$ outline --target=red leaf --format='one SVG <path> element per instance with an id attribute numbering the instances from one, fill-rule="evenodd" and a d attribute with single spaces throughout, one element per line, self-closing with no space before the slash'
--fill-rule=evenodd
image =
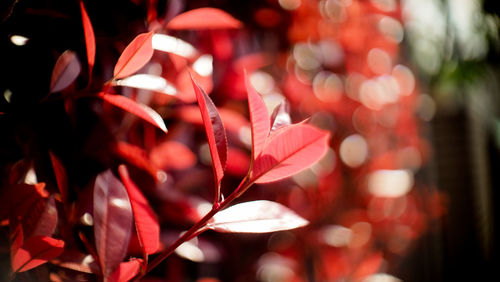
<path id="1" fill-rule="evenodd" d="M 249 169 L 250 165 L 250 159 L 247 152 L 242 150 L 235 147 L 229 147 L 228 154 L 228 158 L 226 172 L 234 175 L 241 176 L 245 176 L 247 173 Z"/>
<path id="2" fill-rule="evenodd" d="M 120 165 L 118 169 L 120 176 L 129 196 L 131 203 L 134 216 L 135 225 L 139 241 L 143 249 L 146 259 L 146 255 L 156 252 L 159 246 L 159 234 L 160 230 L 158 220 L 154 212 L 146 199 L 140 190 L 130 178 L 126 166 Z"/>
<path id="3" fill-rule="evenodd" d="M 61 194 L 62 202 L 66 202 L 67 198 L 68 188 L 68 181 L 66 171 L 60 160 L 51 152 L 49 152 L 50 157 L 52 165 L 56 179 L 57 184 L 60 194 Z"/>
<path id="4" fill-rule="evenodd" d="M 289 113 L 290 109 L 290 107 L 289 103 L 285 100 L 280 105 L 275 108 L 271 117 L 271 122 L 272 126 L 271 128 L 271 132 L 273 132 L 279 128 L 290 125 L 291 123 L 291 118 Z"/>
<path id="5" fill-rule="evenodd" d="M 17 227 L 11 232 L 10 237 L 11 244 L 10 253 L 11 258 L 13 258 L 22 245 L 24 239 L 22 227 L 21 225 L 17 225 Z"/>
<path id="6" fill-rule="evenodd" d="M 108 279 L 107 281 L 114 282 L 125 282 L 129 281 L 136 276 L 139 272 L 141 268 L 142 264 L 142 260 L 138 259 L 134 259 L 127 262 L 122 262 L 119 266 L 111 275 Z"/>
<path id="7" fill-rule="evenodd" d="M 196 156 L 187 146 L 182 143 L 175 141 L 167 141 L 160 144 L 151 150 L 150 155 L 151 161 L 157 166 L 164 169 L 166 168 L 180 170 L 187 169 L 194 166 L 197 160 Z"/>
<path id="8" fill-rule="evenodd" d="M 276 181 L 287 177 L 306 169 L 324 156 L 328 148 L 329 133 L 307 124 L 300 123 L 282 128 L 271 135 L 261 154 L 255 161 L 252 169 L 251 180 L 257 183 L 264 183 Z"/>
<path id="9" fill-rule="evenodd" d="M 94 32 L 91 22 L 82 0 L 80 0 L 80 5 L 82 21 L 85 39 L 86 44 L 87 56 L 88 65 L 89 71 L 89 82 L 92 75 L 93 68 L 95 61 L 96 46 Z"/>
<path id="10" fill-rule="evenodd" d="M 219 186 L 220 182 L 223 177 L 227 159 L 227 139 L 225 130 L 223 124 L 216 107 L 206 93 L 200 88 L 193 78 L 192 80 L 193 87 L 195 91 L 203 121 L 205 130 L 207 137 L 211 155 L 216 183 L 216 199 L 218 202 L 219 190 Z"/>
<path id="11" fill-rule="evenodd" d="M 155 179 L 157 178 L 158 169 L 156 165 L 150 160 L 146 151 L 140 147 L 121 141 L 116 143 L 116 144 L 113 148 L 114 153 L 122 160 L 127 163 L 145 171 Z"/>
<path id="12" fill-rule="evenodd" d="M 211 222 L 206 226 L 209 228 L 219 232 L 250 233 L 265 233 L 293 229 L 307 225 L 309 222 L 288 208 L 278 203 L 265 200 L 259 200 L 238 204 L 230 207 L 216 214 Z"/>
<path id="13" fill-rule="evenodd" d="M 124 186 L 113 174 L 109 169 L 97 176 L 94 186 L 94 206 L 93 210 L 94 222 L 94 232 L 97 251 L 99 257 L 101 268 L 105 277 L 111 275 L 123 260 L 126 254 L 130 238 L 132 226 L 132 210 L 128 196 Z"/>
<path id="14" fill-rule="evenodd" d="M 27 230 L 26 234 L 29 236 L 49 236 L 53 234 L 57 226 L 58 220 L 58 215 L 54 197 L 52 195 L 48 200 L 44 200 L 43 205 L 39 205 L 44 209 L 40 211 L 35 208 L 32 211 L 29 215 L 28 219 L 22 224 L 26 226 L 25 230 Z"/>
<path id="15" fill-rule="evenodd" d="M 52 74 L 50 86 L 50 93 L 58 92 L 64 89 L 70 85 L 78 76 L 81 70 L 81 66 L 77 56 L 75 52 L 67 50 L 60 56 L 56 62 Z"/>
<path id="16" fill-rule="evenodd" d="M 124 96 L 105 93 L 103 91 L 97 95 L 107 102 L 124 110 L 139 117 L 157 127 L 161 129 L 162 131 L 167 132 L 166 126 L 163 120 L 159 114 L 155 111 L 149 107 L 143 104 L 138 103 L 131 99 Z"/>
<path id="17" fill-rule="evenodd" d="M 21 272 L 29 270 L 47 262 L 47 261 L 52 259 L 60 255 L 63 251 L 64 245 L 65 245 L 64 241 L 55 239 L 50 237 L 42 236 L 35 236 L 27 239 L 21 247 L 12 258 L 12 268 L 14 272 Z"/>
<path id="18" fill-rule="evenodd" d="M 264 147 L 265 143 L 270 131 L 270 120 L 268 111 L 261 96 L 255 90 L 250 83 L 248 75 L 245 72 L 245 82 L 248 98 L 249 111 L 250 115 L 252 138 L 252 159 L 255 160 L 259 155 Z"/>
<path id="19" fill-rule="evenodd" d="M 199 8 L 180 14 L 175 17 L 167 24 L 167 28 L 172 29 L 182 30 L 187 29 L 197 30 L 210 29 L 236 29 L 240 28 L 244 25 L 239 21 L 227 13 L 221 10 L 214 8 Z"/>
<path id="20" fill-rule="evenodd" d="M 114 78 L 117 79 L 125 77 L 130 75 L 134 73 L 144 66 L 151 58 L 153 54 L 153 50 L 152 43 L 153 32 L 149 32 L 147 33 L 143 33 L 137 36 L 124 50 L 118 60 L 115 66 L 114 71 Z"/>

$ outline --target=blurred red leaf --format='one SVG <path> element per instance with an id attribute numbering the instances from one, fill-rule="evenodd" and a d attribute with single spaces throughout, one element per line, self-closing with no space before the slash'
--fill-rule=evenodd
<path id="1" fill-rule="evenodd" d="M 175 141 L 167 141 L 160 144 L 151 150 L 150 155 L 151 161 L 157 166 L 164 169 L 166 168 L 180 170 L 187 169 L 195 165 L 197 160 L 196 156 L 187 146 L 182 143 Z M 199 114 L 199 109 L 196 109 L 198 112 Z"/>
<path id="2" fill-rule="evenodd" d="M 246 233 L 265 233 L 293 229 L 307 225 L 309 222 L 288 208 L 278 203 L 265 200 L 259 200 L 238 204 L 230 207 L 218 213 L 213 217 L 212 221 L 208 223 L 207 227 L 219 232 Z"/>
<path id="3" fill-rule="evenodd" d="M 143 33 L 134 38 L 132 42 L 125 48 L 118 60 L 115 66 L 114 71 L 114 78 L 117 79 L 121 78 L 126 77 L 134 73 L 144 66 L 151 58 L 154 51 L 152 46 L 152 42 L 153 32 L 149 32 L 147 33 Z"/>
<path id="4" fill-rule="evenodd" d="M 227 159 L 227 139 L 225 130 L 223 124 L 216 107 L 206 93 L 199 86 L 192 78 L 193 87 L 195 91 L 203 121 L 205 130 L 207 136 L 215 177 L 216 201 L 218 201 L 220 180 L 222 180 Z"/>
<path id="5" fill-rule="evenodd" d="M 80 0 L 80 7 L 83 27 L 86 45 L 87 57 L 89 72 L 89 82 L 92 75 L 93 68 L 95 61 L 96 46 L 94 32 L 91 22 L 82 0 Z"/>
<path id="6" fill-rule="evenodd" d="M 167 28 L 172 29 L 182 30 L 187 29 L 197 30 L 212 29 L 237 29 L 242 27 L 243 25 L 240 21 L 236 19 L 229 14 L 219 9 L 213 8 L 199 8 L 180 14 L 175 17 L 167 24 Z"/>
<path id="7" fill-rule="evenodd" d="M 47 261 L 52 259 L 60 255 L 63 251 L 64 245 L 65 245 L 64 241 L 45 236 L 35 236 L 27 239 L 21 247 L 20 247 L 12 258 L 12 268 L 14 272 L 21 272 L 29 270 L 47 262 Z"/>
<path id="8" fill-rule="evenodd" d="M 118 169 L 120 176 L 129 196 L 133 212 L 135 225 L 139 241 L 143 249 L 145 256 L 145 260 L 147 255 L 156 252 L 159 246 L 159 235 L 160 229 L 157 217 L 149 204 L 149 203 L 140 190 L 131 179 L 126 166 L 120 165 Z"/>
<path id="9" fill-rule="evenodd" d="M 149 159 L 148 155 L 145 150 L 140 147 L 130 144 L 126 142 L 121 141 L 116 143 L 116 144 L 113 148 L 114 153 L 123 161 L 138 168 L 143 170 L 156 179 L 158 170 L 157 166 L 155 165 L 153 161 Z"/>
<path id="10" fill-rule="evenodd" d="M 249 111 L 250 115 L 252 138 L 252 159 L 255 161 L 263 149 L 270 130 L 270 120 L 268 111 L 261 96 L 259 95 L 250 83 L 248 75 L 245 72 L 245 82 L 248 98 Z"/>
<path id="11" fill-rule="evenodd" d="M 161 129 L 162 131 L 167 132 L 166 126 L 161 116 L 155 111 L 149 107 L 143 104 L 138 103 L 128 97 L 101 92 L 97 95 L 105 101 L 126 111 L 139 117 L 157 127 Z"/>
<path id="12" fill-rule="evenodd" d="M 375 273 L 377 273 L 383 262 L 383 257 L 382 253 L 378 252 L 377 252 L 367 256 L 367 257 L 362 260 L 354 271 L 351 276 L 354 281 L 361 281 L 369 275 L 371 275 Z"/>
<path id="13" fill-rule="evenodd" d="M 102 272 L 106 278 L 114 272 L 125 257 L 132 229 L 132 210 L 126 190 L 122 183 L 113 174 L 110 169 L 97 176 L 94 186 L 94 191 L 93 195 L 94 203 L 93 213 L 94 219 L 94 232 L 97 251 L 99 258 Z"/>
<path id="14" fill-rule="evenodd" d="M 50 87 L 50 93 L 58 92 L 64 89 L 70 85 L 78 76 L 81 70 L 81 66 L 77 56 L 75 52 L 67 50 L 57 60 L 52 73 Z"/>
<path id="15" fill-rule="evenodd" d="M 142 261 L 139 259 L 132 259 L 131 261 L 125 262 L 120 263 L 119 267 L 109 276 L 107 281 L 112 282 L 125 282 L 129 281 L 133 278 L 138 274 L 140 270 L 142 265 Z"/>
<path id="16" fill-rule="evenodd" d="M 66 171 L 63 165 L 59 159 L 51 152 L 49 150 L 49 154 L 54 172 L 56 179 L 57 184 L 60 194 L 61 194 L 62 202 L 66 202 L 67 198 L 68 188 L 68 181 Z"/>
<path id="17" fill-rule="evenodd" d="M 228 158 L 226 170 L 227 172 L 237 176 L 245 176 L 247 173 L 249 169 L 250 165 L 250 159 L 247 152 L 234 147 L 229 147 L 228 154 Z"/>
<path id="18" fill-rule="evenodd" d="M 254 162 L 250 179 L 257 183 L 264 183 L 276 181 L 285 178 L 301 171 L 309 167 L 323 157 L 327 151 L 328 147 L 329 133 L 307 124 L 300 123 L 282 128 L 274 132 L 271 136 L 263 149 L 261 154 Z"/>

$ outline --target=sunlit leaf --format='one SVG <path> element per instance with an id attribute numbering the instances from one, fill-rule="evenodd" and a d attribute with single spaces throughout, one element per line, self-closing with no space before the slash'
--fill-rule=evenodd
<path id="1" fill-rule="evenodd" d="M 132 227 L 132 210 L 126 190 L 121 181 L 114 176 L 110 169 L 97 176 L 95 181 L 93 197 L 94 200 L 93 207 L 95 244 L 104 276 L 107 277 L 115 271 L 123 260 L 126 254 L 129 243 Z"/>
<path id="2" fill-rule="evenodd" d="M 67 201 L 68 187 L 68 181 L 66 172 L 65 168 L 59 159 L 51 152 L 49 152 L 49 154 L 54 172 L 56 179 L 57 185 L 63 202 Z"/>
<path id="3" fill-rule="evenodd" d="M 94 32 L 91 22 L 83 2 L 84 1 L 80 0 L 80 7 L 83 27 L 86 45 L 87 57 L 89 72 L 89 81 L 92 74 L 93 68 L 95 61 L 96 46 Z"/>
<path id="4" fill-rule="evenodd" d="M 114 78 L 117 79 L 121 78 L 126 77 L 134 73 L 144 66 L 151 58 L 154 51 L 152 46 L 152 42 L 153 32 L 149 32 L 138 35 L 124 50 L 118 60 L 115 66 L 114 71 Z"/>
<path id="5" fill-rule="evenodd" d="M 64 241 L 45 236 L 35 236 L 27 239 L 21 247 L 20 247 L 12 258 L 12 268 L 14 272 L 21 272 L 29 270 L 47 262 L 47 261 L 52 259 L 60 255 L 63 251 L 64 245 L 65 245 Z"/>
<path id="6" fill-rule="evenodd" d="M 169 95 L 176 95 L 177 91 L 176 87 L 163 78 L 164 77 L 148 74 L 137 74 L 125 78 L 120 80 L 117 80 L 113 82 L 114 85 L 130 87 L 147 90 L 150 90 Z"/>
<path id="7" fill-rule="evenodd" d="M 304 226 L 308 224 L 307 220 L 301 217 L 287 207 L 275 202 L 264 200 L 259 200 L 238 204 L 230 207 L 216 214 L 211 222 L 206 226 L 209 228 L 219 232 L 250 233 L 265 233 L 292 229 Z"/>
<path id="8" fill-rule="evenodd" d="M 195 47 L 187 42 L 175 37 L 163 34 L 153 34 L 152 45 L 155 50 L 171 53 L 182 57 L 191 59 L 195 57 L 198 52 Z"/>
<path id="9" fill-rule="evenodd" d="M 280 105 L 275 108 L 271 117 L 271 132 L 273 132 L 279 128 L 290 125 L 291 123 L 291 118 L 289 113 L 290 109 L 290 107 L 289 103 L 285 100 Z"/>
<path id="10" fill-rule="evenodd" d="M 172 29 L 182 30 L 187 29 L 197 30 L 210 29 L 235 29 L 240 28 L 244 25 L 239 21 L 227 13 L 219 9 L 213 8 L 199 8 L 180 14 L 175 17 L 167 24 L 167 28 Z"/>
<path id="11" fill-rule="evenodd" d="M 143 249 L 145 256 L 156 252 L 159 246 L 159 236 L 160 230 L 158 220 L 148 201 L 136 185 L 129 176 L 126 166 L 120 165 L 118 170 L 123 183 L 124 184 L 131 202 L 135 225 L 139 241 Z"/>
<path id="12" fill-rule="evenodd" d="M 257 158 L 261 152 L 263 148 L 270 131 L 270 120 L 268 111 L 261 96 L 256 91 L 250 83 L 248 75 L 245 72 L 245 82 L 248 98 L 249 111 L 250 115 L 252 138 L 252 157 L 254 161 Z"/>
<path id="13" fill-rule="evenodd" d="M 136 276 L 139 272 L 141 268 L 142 264 L 142 260 L 138 259 L 132 259 L 131 261 L 125 262 L 120 263 L 119 267 L 114 271 L 108 279 L 107 281 L 112 282 L 125 282 L 129 281 Z"/>
<path id="14" fill-rule="evenodd" d="M 67 50 L 57 60 L 53 70 L 51 79 L 50 88 L 50 93 L 58 92 L 64 89 L 70 85 L 78 76 L 81 70 L 81 66 L 77 56 L 75 52 Z"/>
<path id="15" fill-rule="evenodd" d="M 303 170 L 309 167 L 322 158 L 326 153 L 328 149 L 328 145 L 329 133 L 307 124 L 300 123 L 282 128 L 274 132 L 269 138 L 259 157 L 255 161 L 252 169 L 251 180 L 257 183 L 264 183 L 276 181 L 290 176 Z"/>
<path id="16" fill-rule="evenodd" d="M 219 195 L 218 188 L 220 182 L 223 177 L 227 159 L 227 139 L 225 130 L 223 124 L 216 107 L 206 93 L 200 88 L 193 78 L 192 80 L 193 87 L 195 91 L 203 121 L 205 130 L 207 137 L 210 150 L 210 154 L 212 158 L 213 167 L 216 179 L 216 195 Z"/>
<path id="17" fill-rule="evenodd" d="M 137 116 L 159 128 L 163 131 L 167 132 L 166 126 L 163 120 L 159 114 L 155 111 L 149 107 L 143 104 L 138 103 L 128 97 L 100 92 L 98 96 L 107 102 Z"/>

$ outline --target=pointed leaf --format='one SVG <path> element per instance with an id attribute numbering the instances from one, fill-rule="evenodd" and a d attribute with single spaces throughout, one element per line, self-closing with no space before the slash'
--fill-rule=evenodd
<path id="1" fill-rule="evenodd" d="M 63 251 L 64 245 L 64 241 L 55 239 L 50 237 L 42 236 L 35 236 L 27 239 L 21 247 L 17 251 L 12 258 L 12 268 L 14 272 L 21 272 L 29 270 L 47 262 L 47 261 L 52 259 L 60 255 Z"/>
<path id="2" fill-rule="evenodd" d="M 56 179 L 57 184 L 63 203 L 66 202 L 67 198 L 68 188 L 68 181 L 66 171 L 63 165 L 59 159 L 51 152 L 49 150 L 49 154 L 54 172 Z"/>
<path id="3" fill-rule="evenodd" d="M 89 71 L 89 82 L 92 75 L 93 68 L 95 61 L 96 46 L 94 32 L 91 22 L 83 2 L 84 1 L 80 0 L 80 7 L 83 27 L 86 45 L 87 55 L 87 59 Z"/>
<path id="4" fill-rule="evenodd" d="M 221 232 L 252 233 L 265 233 L 292 229 L 304 226 L 308 224 L 307 220 L 301 217 L 287 207 L 275 202 L 264 200 L 259 200 L 238 204 L 230 207 L 218 213 L 213 217 L 213 221 L 208 224 L 207 227 L 216 231 Z"/>
<path id="5" fill-rule="evenodd" d="M 77 56 L 75 52 L 67 50 L 60 56 L 56 62 L 52 74 L 50 86 L 50 93 L 58 92 L 64 89 L 70 85 L 78 76 L 81 70 L 81 66 Z"/>
<path id="6" fill-rule="evenodd" d="M 276 181 L 290 176 L 299 172 L 309 167 L 322 158 L 327 153 L 328 145 L 329 133 L 307 124 L 300 123 L 279 129 L 271 135 L 260 156 L 255 160 L 251 175 L 251 181 L 258 183 L 264 183 Z"/>
<path id="7" fill-rule="evenodd" d="M 195 81 L 191 78 L 197 99 L 207 137 L 211 155 L 216 182 L 216 195 L 219 195 L 219 183 L 223 177 L 227 159 L 227 139 L 225 130 L 221 119 L 216 107 L 206 93 L 199 86 Z"/>
<path id="8" fill-rule="evenodd" d="M 93 209 L 95 242 L 102 270 L 105 277 L 111 275 L 118 267 L 125 257 L 129 243 L 132 227 L 132 210 L 128 196 L 124 186 L 113 174 L 110 169 L 97 176 L 94 186 L 94 207 Z"/>
<path id="9" fill-rule="evenodd" d="M 251 84 L 248 76 L 245 72 L 245 82 L 248 98 L 249 111 L 251 124 L 252 140 L 252 159 L 254 160 L 258 157 L 261 152 L 263 148 L 270 131 L 270 120 L 268 111 L 261 96 L 256 91 Z"/>
<path id="10" fill-rule="evenodd" d="M 242 27 L 243 25 L 241 22 L 222 10 L 214 8 L 199 8 L 180 14 L 175 17 L 167 24 L 167 28 L 172 29 L 182 30 L 187 29 L 195 30 L 212 29 L 237 29 Z"/>
<path id="11" fill-rule="evenodd" d="M 291 118 L 289 113 L 290 109 L 290 105 L 285 99 L 280 105 L 275 108 L 271 117 L 271 132 L 273 132 L 279 128 L 290 125 L 291 123 Z"/>
<path id="12" fill-rule="evenodd" d="M 130 75 L 134 73 L 144 66 L 151 58 L 153 54 L 153 50 L 152 43 L 153 32 L 147 32 L 139 35 L 125 48 L 117 62 L 114 69 L 114 78 L 117 79 L 125 77 Z"/>
<path id="13" fill-rule="evenodd" d="M 125 282 L 129 281 L 136 276 L 139 272 L 141 268 L 142 264 L 142 260 L 138 259 L 132 259 L 131 261 L 125 262 L 120 263 L 119 267 L 114 271 L 108 279 L 107 281 L 112 282 Z"/>
<path id="14" fill-rule="evenodd" d="M 160 230 L 158 220 L 148 201 L 144 196 L 140 190 L 130 178 L 126 166 L 120 165 L 118 170 L 123 183 L 124 184 L 130 199 L 134 216 L 135 225 L 138 237 L 140 243 L 146 258 L 146 255 L 156 252 L 159 246 L 159 236 Z"/>
<path id="15" fill-rule="evenodd" d="M 157 127 L 161 129 L 162 131 L 167 132 L 166 126 L 161 116 L 155 111 L 149 107 L 143 104 L 138 103 L 128 97 L 101 92 L 97 95 L 105 101 L 126 111 L 139 117 Z"/>

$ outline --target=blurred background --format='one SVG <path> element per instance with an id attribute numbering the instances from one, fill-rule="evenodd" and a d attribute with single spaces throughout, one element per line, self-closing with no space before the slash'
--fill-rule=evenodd
<path id="1" fill-rule="evenodd" d="M 97 58 L 92 85 L 100 85 L 108 79 L 122 48 L 139 33 L 159 25 L 181 12 L 201 7 L 215 7 L 225 11 L 244 23 L 243 30 L 191 31 L 165 31 L 189 44 L 170 52 L 183 57 L 193 47 L 203 56 L 192 57 L 193 67 L 204 80 L 203 85 L 221 111 L 230 137 L 228 176 L 223 185 L 226 195 L 246 172 L 249 150 L 243 68 L 249 72 L 252 85 L 261 93 L 270 112 L 283 101 L 287 100 L 294 123 L 311 116 L 311 123 L 332 132 L 331 149 L 320 163 L 286 181 L 253 187 L 241 200 L 270 199 L 283 203 L 312 222 L 307 228 L 265 235 L 204 234 L 188 249 L 180 250 L 144 281 L 478 281 L 498 279 L 500 218 L 500 186 L 500 34 L 500 2 L 495 0 L 212 0 L 146 0 L 85 1 L 97 38 Z M 52 69 L 58 54 L 69 48 L 86 56 L 77 1 L 42 0 L 4 0 L 1 4 L 1 64 L 6 69 L 0 81 L 0 112 L 15 114 L 13 119 L 0 119 L 0 124 L 7 134 L 0 140 L 2 164 L 18 160 L 22 153 L 15 143 L 26 137 L 27 128 L 44 128 L 51 136 L 44 136 L 42 129 L 33 133 L 43 136 L 37 146 L 55 151 L 67 164 L 75 187 L 84 187 L 96 172 L 95 164 L 106 166 L 100 151 L 88 155 L 95 119 L 86 119 L 90 112 L 102 111 L 88 102 L 78 105 L 81 133 L 67 137 L 67 129 L 71 127 L 63 109 L 36 107 L 47 92 Z M 172 239 L 171 230 L 182 230 L 191 225 L 187 209 L 209 196 L 200 183 L 210 174 L 208 152 L 200 130 L 181 106 L 195 101 L 188 97 L 177 99 L 142 91 L 141 97 L 161 114 L 171 131 L 164 140 L 144 128 L 133 127 L 126 140 L 142 147 L 169 180 L 158 187 L 199 198 L 177 205 L 176 199 L 165 197 L 168 206 L 157 201 L 154 207 L 160 218 L 165 243 Z M 175 168 L 167 162 L 161 146 L 165 140 L 182 144 L 184 157 Z M 175 64 L 162 62 L 174 59 L 156 53 L 146 71 L 167 74 Z M 62 132 L 50 127 L 64 120 Z M 137 95 L 129 89 L 123 95 Z"/>

